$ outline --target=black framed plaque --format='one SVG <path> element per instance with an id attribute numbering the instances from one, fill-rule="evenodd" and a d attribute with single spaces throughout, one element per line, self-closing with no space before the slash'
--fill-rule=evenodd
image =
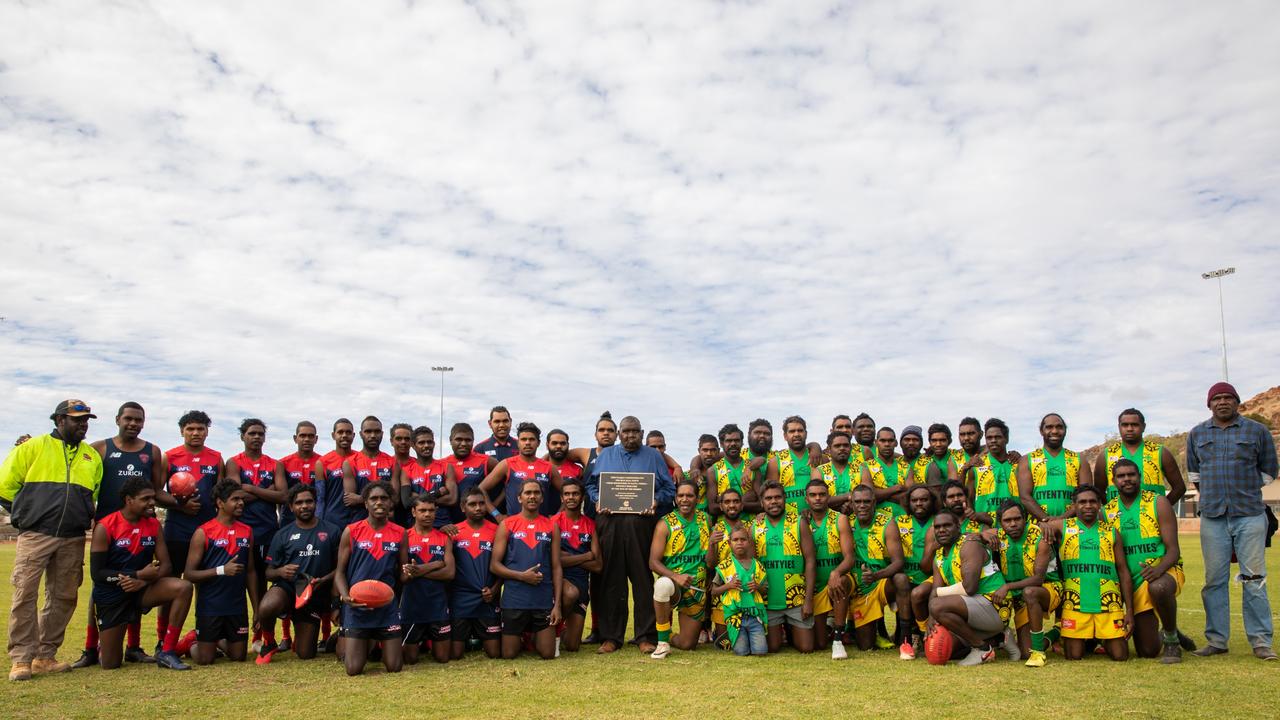
<path id="1" fill-rule="evenodd" d="M 654 486 L 655 474 L 644 472 L 601 472 L 599 476 L 599 499 L 597 506 L 599 510 L 607 510 L 614 513 L 625 513 L 636 514 L 650 510 L 654 503 Z"/>

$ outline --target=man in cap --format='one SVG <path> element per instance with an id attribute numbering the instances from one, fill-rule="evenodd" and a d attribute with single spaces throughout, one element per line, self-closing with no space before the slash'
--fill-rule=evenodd
<path id="1" fill-rule="evenodd" d="M 1209 389 L 1206 402 L 1213 416 L 1190 430 L 1186 453 L 1188 476 L 1200 492 L 1201 544 L 1205 568 L 1205 583 L 1202 591 L 1208 644 L 1194 654 L 1205 657 L 1226 653 L 1230 629 L 1229 582 L 1233 549 L 1238 563 L 1242 594 L 1244 628 L 1256 658 L 1273 661 L 1278 657 L 1272 649 L 1272 617 L 1266 588 L 1265 551 L 1268 524 L 1261 489 L 1277 476 L 1277 457 L 1274 440 L 1265 426 L 1239 414 L 1240 397 L 1233 385 L 1220 381 Z"/>
<path id="2" fill-rule="evenodd" d="M 11 659 L 10 680 L 28 680 L 35 674 L 69 671 L 70 665 L 55 658 L 76 605 L 83 572 L 85 534 L 91 526 L 103 472 L 101 456 L 85 441 L 89 419 L 97 417 L 83 401 L 72 399 L 58 403 L 51 417 L 55 427 L 50 434 L 35 437 L 16 447 L 0 466 L 0 505 L 11 513 L 11 525 L 19 531 L 12 577 L 13 589 L 8 648 Z M 37 615 L 37 597 L 42 575 L 46 577 L 45 606 Z"/>

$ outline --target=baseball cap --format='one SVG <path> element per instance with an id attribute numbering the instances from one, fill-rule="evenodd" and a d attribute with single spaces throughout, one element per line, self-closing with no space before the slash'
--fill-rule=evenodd
<path id="1" fill-rule="evenodd" d="M 87 417 L 96 419 L 97 416 L 93 414 L 90 407 L 82 401 L 77 399 L 68 399 L 59 403 L 51 416 L 51 419 L 59 415 L 66 415 L 72 417 Z"/>

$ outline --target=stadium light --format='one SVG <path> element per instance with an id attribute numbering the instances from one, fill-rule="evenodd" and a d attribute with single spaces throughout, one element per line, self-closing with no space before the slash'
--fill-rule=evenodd
<path id="1" fill-rule="evenodd" d="M 1222 278 L 1235 273 L 1235 267 L 1228 267 L 1208 272 L 1202 273 L 1202 278 L 1208 280 L 1213 279 L 1217 279 L 1218 283 L 1220 312 L 1221 330 L 1222 336 L 1222 366 L 1223 380 L 1229 382 L 1225 326 L 1225 315 L 1223 303 Z"/>
<path id="2" fill-rule="evenodd" d="M 443 432 L 444 422 L 444 385 L 445 373 L 451 372 L 455 369 L 451 366 L 433 366 L 432 371 L 441 373 L 440 408 L 440 434 L 438 437 L 437 443 L 443 442 L 445 437 Z"/>

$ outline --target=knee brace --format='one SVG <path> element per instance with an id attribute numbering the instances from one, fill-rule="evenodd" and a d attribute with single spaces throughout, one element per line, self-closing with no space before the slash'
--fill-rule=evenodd
<path id="1" fill-rule="evenodd" d="M 676 587 L 674 582 L 669 578 L 664 576 L 657 579 L 654 585 L 654 600 L 661 602 L 668 602 L 676 595 Z"/>

